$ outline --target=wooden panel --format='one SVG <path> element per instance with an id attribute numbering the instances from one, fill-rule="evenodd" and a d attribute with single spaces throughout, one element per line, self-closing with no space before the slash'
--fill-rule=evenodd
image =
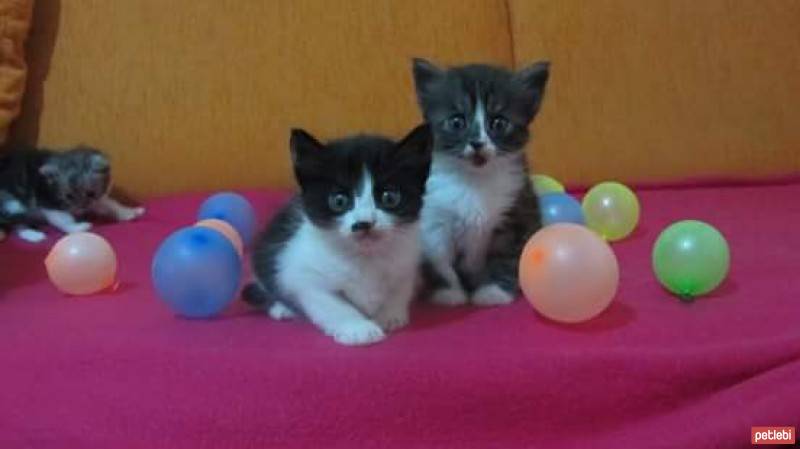
<path id="1" fill-rule="evenodd" d="M 31 55 L 39 73 L 18 128 L 20 138 L 58 146 L 86 142 L 107 149 L 114 158 L 117 182 L 138 195 L 201 189 L 258 186 L 286 186 L 292 183 L 287 146 L 289 127 L 301 126 L 324 138 L 360 130 L 400 135 L 419 121 L 410 74 L 410 57 L 420 55 L 448 64 L 470 59 L 511 65 L 512 58 L 504 1 L 351 0 L 338 2 L 319 0 L 242 1 L 196 0 L 62 1 L 38 1 Z"/>
<path id="2" fill-rule="evenodd" d="M 703 176 L 761 177 L 800 171 L 800 2 L 789 0 L 598 0 L 510 0 L 515 59 L 518 66 L 539 58 L 552 59 L 552 82 L 539 121 L 535 124 L 536 140 L 534 151 L 537 169 L 574 183 L 589 183 L 605 179 L 661 181 Z"/>
<path id="3" fill-rule="evenodd" d="M 24 46 L 31 23 L 32 0 L 0 0 L 0 143 L 5 142 L 9 126 L 19 113 L 25 87 L 26 69 Z"/>

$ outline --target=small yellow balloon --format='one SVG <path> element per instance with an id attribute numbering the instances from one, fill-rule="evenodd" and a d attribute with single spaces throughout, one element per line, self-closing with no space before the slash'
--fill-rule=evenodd
<path id="1" fill-rule="evenodd" d="M 616 182 L 603 182 L 591 188 L 584 198 L 582 204 L 587 226 L 608 241 L 616 241 L 627 237 L 637 226 L 640 214 L 640 206 L 637 198 L 633 191 L 624 185 Z"/>
<path id="2" fill-rule="evenodd" d="M 541 174 L 535 174 L 530 176 L 531 182 L 533 183 L 534 191 L 540 196 L 549 193 L 561 193 L 565 192 L 564 186 L 557 180 L 549 176 Z"/>

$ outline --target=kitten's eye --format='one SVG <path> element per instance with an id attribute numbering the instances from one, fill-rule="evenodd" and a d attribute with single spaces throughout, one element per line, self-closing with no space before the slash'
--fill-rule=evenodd
<path id="1" fill-rule="evenodd" d="M 92 191 L 91 191 L 87 193 L 87 198 L 91 200 L 93 200 L 97 198 L 97 193 Z"/>
<path id="2" fill-rule="evenodd" d="M 65 196 L 66 200 L 72 202 L 74 202 L 76 199 L 77 198 L 75 194 L 71 193 L 66 193 Z"/>
<path id="3" fill-rule="evenodd" d="M 402 195 L 399 191 L 386 190 L 381 194 L 380 201 L 382 206 L 387 209 L 391 209 L 395 208 L 399 206 L 402 200 Z"/>
<path id="4" fill-rule="evenodd" d="M 336 213 L 341 213 L 349 209 L 350 205 L 350 197 L 343 193 L 331 193 L 328 198 L 328 205 L 331 210 Z"/>
<path id="5" fill-rule="evenodd" d="M 506 118 L 501 116 L 497 116 L 492 119 L 490 123 L 490 131 L 497 133 L 505 132 L 509 126 L 509 122 Z"/>
<path id="6" fill-rule="evenodd" d="M 464 116 L 460 114 L 457 114 L 447 119 L 446 125 L 450 130 L 457 131 L 463 130 L 466 126 L 466 121 Z"/>

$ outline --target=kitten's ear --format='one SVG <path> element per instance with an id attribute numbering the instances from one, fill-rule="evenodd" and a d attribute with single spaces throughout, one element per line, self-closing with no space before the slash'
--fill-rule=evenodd
<path id="1" fill-rule="evenodd" d="M 550 63 L 547 61 L 540 61 L 522 69 L 515 74 L 514 78 L 522 87 L 527 93 L 530 104 L 529 113 L 532 118 L 538 112 L 544 93 L 547 82 L 549 78 Z"/>
<path id="2" fill-rule="evenodd" d="M 313 179 L 329 169 L 325 164 L 325 160 L 322 156 L 326 154 L 325 150 L 325 146 L 307 132 L 301 129 L 292 129 L 290 140 L 290 144 L 291 156 L 296 179 L 301 188 L 311 179 Z"/>
<path id="3" fill-rule="evenodd" d="M 38 171 L 40 175 L 49 180 L 52 180 L 58 176 L 59 170 L 57 165 L 51 162 L 47 162 L 39 167 Z"/>
<path id="4" fill-rule="evenodd" d="M 412 63 L 413 69 L 413 75 L 417 94 L 420 95 L 428 90 L 429 86 L 444 76 L 444 71 L 429 61 L 421 58 L 414 58 Z"/>
<path id="5" fill-rule="evenodd" d="M 432 155 L 432 135 L 430 127 L 427 123 L 416 127 L 395 145 L 395 157 L 402 162 L 418 165 L 429 165 Z"/>
<path id="6" fill-rule="evenodd" d="M 522 69 L 515 74 L 515 78 L 524 85 L 527 89 L 537 91 L 543 91 L 549 77 L 550 61 L 540 61 Z"/>
<path id="7" fill-rule="evenodd" d="M 301 129 L 291 129 L 290 146 L 292 162 L 296 165 L 311 157 L 315 156 L 317 152 L 324 150 L 324 145 L 307 132 Z"/>
<path id="8" fill-rule="evenodd" d="M 108 173 L 110 170 L 110 162 L 107 156 L 100 152 L 96 152 L 90 156 L 90 161 L 92 169 L 95 173 Z"/>

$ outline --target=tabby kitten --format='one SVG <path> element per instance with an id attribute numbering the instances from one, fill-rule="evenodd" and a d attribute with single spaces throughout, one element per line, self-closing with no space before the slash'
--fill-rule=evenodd
<path id="1" fill-rule="evenodd" d="M 111 169 L 108 157 L 98 150 L 82 146 L 67 151 L 59 152 L 17 145 L 0 153 L 0 228 L 5 231 L 14 228 L 21 239 L 37 243 L 45 238 L 45 234 L 35 228 L 38 224 L 47 223 L 66 233 L 85 231 L 91 228 L 91 223 L 78 220 L 91 212 L 123 221 L 135 219 L 144 213 L 143 207 L 133 208 L 124 206 L 109 196 L 111 184 Z"/>
<path id="2" fill-rule="evenodd" d="M 252 261 L 256 281 L 245 289 L 244 300 L 264 309 L 275 319 L 286 319 L 301 314 L 336 341 L 346 345 L 364 345 L 382 340 L 388 332 L 404 326 L 409 322 L 409 304 L 413 296 L 421 256 L 418 229 L 418 219 L 431 162 L 430 129 L 421 125 L 399 142 L 376 136 L 355 136 L 322 144 L 304 131 L 292 131 L 290 146 L 296 178 L 301 192 L 278 213 L 256 244 Z"/>
<path id="3" fill-rule="evenodd" d="M 423 59 L 414 59 L 413 69 L 417 98 L 425 120 L 430 124 L 434 138 L 433 161 L 421 218 L 426 278 L 433 302 L 448 305 L 459 305 L 470 301 L 481 306 L 510 303 L 518 295 L 517 264 L 524 243 L 541 226 L 538 202 L 529 182 L 526 157 L 523 150 L 529 139 L 528 127 L 539 110 L 549 75 L 549 63 L 539 62 L 516 72 L 488 65 L 471 65 L 442 69 Z"/>

